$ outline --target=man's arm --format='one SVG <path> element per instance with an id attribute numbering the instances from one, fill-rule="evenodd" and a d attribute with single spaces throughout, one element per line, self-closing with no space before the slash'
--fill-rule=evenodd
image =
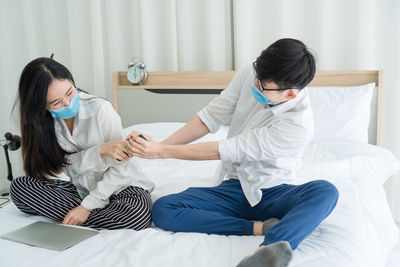
<path id="1" fill-rule="evenodd" d="M 161 144 L 176 145 L 187 144 L 202 137 L 208 133 L 209 133 L 209 130 L 205 124 L 203 123 L 198 115 L 195 115 L 187 124 L 175 132 L 170 136 L 166 139 L 161 142 Z"/>
<path id="2" fill-rule="evenodd" d="M 222 91 L 220 95 L 215 98 L 205 107 L 190 121 L 183 127 L 160 143 L 174 145 L 187 144 L 202 137 L 209 132 L 213 133 L 216 132 L 221 125 L 225 125 L 229 123 L 235 111 L 241 92 L 242 87 L 246 80 L 252 73 L 252 66 L 246 66 L 239 71 L 234 77 L 226 89 Z"/>
<path id="3" fill-rule="evenodd" d="M 164 144 L 153 141 L 150 137 L 145 135 L 147 141 L 137 136 L 129 140 L 129 145 L 132 155 L 143 158 L 175 158 L 189 160 L 215 160 L 220 159 L 226 162 L 244 162 L 269 160 L 279 158 L 301 158 L 303 151 L 311 139 L 312 135 L 305 127 L 293 123 L 287 120 L 276 121 L 273 126 L 257 128 L 219 142 L 207 142 L 183 145 L 174 145 Z M 285 164 L 289 165 L 298 163 L 290 161 Z"/>
<path id="4" fill-rule="evenodd" d="M 138 157 L 151 159 L 152 158 L 174 158 L 188 160 L 219 160 L 220 158 L 218 148 L 219 142 L 206 142 L 194 144 L 177 145 L 173 145 L 160 143 L 153 141 L 149 136 L 145 135 L 146 140 L 138 136 L 133 137 L 128 140 L 130 147 L 131 152 L 134 156 Z"/>
<path id="5" fill-rule="evenodd" d="M 219 160 L 220 158 L 218 147 L 219 142 L 205 142 L 201 143 L 184 145 L 162 145 L 160 152 L 162 158 L 173 158 L 189 160 Z"/>

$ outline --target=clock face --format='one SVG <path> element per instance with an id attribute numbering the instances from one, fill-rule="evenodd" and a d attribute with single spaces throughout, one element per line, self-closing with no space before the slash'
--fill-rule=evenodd
<path id="1" fill-rule="evenodd" d="M 144 75 L 144 70 L 136 66 L 133 66 L 129 68 L 127 73 L 127 77 L 130 82 L 134 84 L 138 84 L 141 83 L 142 80 Z"/>

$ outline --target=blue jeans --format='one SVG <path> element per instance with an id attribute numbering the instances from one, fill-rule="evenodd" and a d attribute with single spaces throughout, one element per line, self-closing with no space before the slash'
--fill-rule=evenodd
<path id="1" fill-rule="evenodd" d="M 336 205 L 338 198 L 338 191 L 335 186 L 324 180 L 318 180 L 299 185 L 292 185 L 284 184 L 262 190 L 262 201 L 252 208 L 246 199 L 238 179 L 230 179 L 215 187 L 195 188 L 190 188 L 180 193 L 162 197 L 155 202 L 152 209 L 152 217 L 155 224 L 165 230 L 177 232 L 195 232 L 211 234 L 232 235 L 253 235 L 253 229 L 254 221 L 264 221 L 270 218 L 277 218 L 281 220 L 266 234 L 262 245 L 266 245 L 281 241 L 288 241 L 293 250 L 329 215 Z"/>

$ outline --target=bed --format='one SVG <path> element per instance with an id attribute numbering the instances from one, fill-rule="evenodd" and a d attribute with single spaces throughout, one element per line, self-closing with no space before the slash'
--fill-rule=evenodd
<path id="1" fill-rule="evenodd" d="M 298 177 L 304 182 L 322 177 L 334 183 L 339 188 L 340 196 L 337 206 L 330 216 L 296 249 L 290 267 L 353 266 L 384 266 L 388 255 L 397 241 L 398 231 L 390 213 L 383 186 L 385 180 L 399 170 L 399 163 L 392 153 L 380 147 L 380 108 L 382 85 L 380 71 L 343 71 L 339 72 L 319 72 L 308 90 L 311 92 L 319 128 L 314 141 L 307 149 L 303 162 L 298 171 Z M 0 266 L 206 266 L 233 267 L 245 256 L 253 252 L 264 237 L 246 236 L 224 236 L 195 233 L 174 233 L 162 230 L 154 226 L 148 229 L 136 232 L 131 230 L 101 230 L 99 234 L 62 252 L 58 252 L 24 245 L 0 239 Z M 135 163 L 141 166 L 144 172 L 157 186 L 151 194 L 153 200 L 165 195 L 178 192 L 194 186 L 213 186 L 218 184 L 219 161 L 187 161 L 171 159 L 146 160 L 134 158 Z M 177 93 L 186 93 L 191 90 L 220 90 L 226 87 L 235 72 L 215 72 L 209 73 L 181 72 L 173 74 L 175 78 L 166 80 L 172 73 L 149 73 L 149 81 L 143 86 L 132 86 L 128 84 L 123 72 L 115 72 L 113 76 L 113 105 L 118 108 L 117 89 L 160 90 L 183 90 Z M 0 235 L 39 220 L 51 221 L 41 216 L 30 216 L 19 212 L 13 204 L 9 204 L 0 209 Z M 149 134 L 155 141 L 163 139 L 185 124 L 177 122 L 152 122 L 130 126 L 124 130 L 126 135 L 133 129 Z M 224 139 L 230 126 L 222 126 L 217 133 L 207 135 L 196 142 Z M 337 111 L 333 117 L 330 107 Z"/>

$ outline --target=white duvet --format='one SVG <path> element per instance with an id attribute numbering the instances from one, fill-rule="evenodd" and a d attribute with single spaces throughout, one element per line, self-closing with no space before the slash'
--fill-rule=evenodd
<path id="1" fill-rule="evenodd" d="M 331 214 L 296 250 L 290 266 L 294 267 L 365 266 L 383 266 L 398 237 L 398 231 L 392 219 L 382 185 L 386 178 L 398 171 L 398 162 L 389 151 L 374 146 L 347 142 L 332 142 L 326 141 L 310 145 L 305 156 L 304 164 L 297 175 L 306 181 L 314 178 L 331 180 L 338 188 L 340 193 L 338 204 Z M 178 266 L 234 266 L 245 256 L 253 252 L 262 241 L 263 237 L 245 236 L 223 236 L 194 233 L 175 233 L 164 231 L 154 227 L 137 232 L 132 230 L 103 230 L 97 235 L 62 252 L 58 252 L 29 246 L 0 239 L 0 266 Z M 217 184 L 216 173 L 218 161 L 151 160 L 133 159 L 139 163 L 146 174 L 155 182 L 156 187 L 152 194 L 153 200 L 167 194 L 179 192 L 191 186 L 213 186 Z M 50 221 L 44 217 L 26 215 L 17 210 L 12 203 L 0 209 L 0 235 L 39 220 Z M 178 123 L 138 124 L 135 129 L 149 134 L 156 140 L 162 139 L 183 125 Z M 198 141 L 217 140 L 226 137 L 227 129 L 223 128 L 214 135 L 208 135 Z M 132 127 L 125 131 L 130 132 Z"/>

